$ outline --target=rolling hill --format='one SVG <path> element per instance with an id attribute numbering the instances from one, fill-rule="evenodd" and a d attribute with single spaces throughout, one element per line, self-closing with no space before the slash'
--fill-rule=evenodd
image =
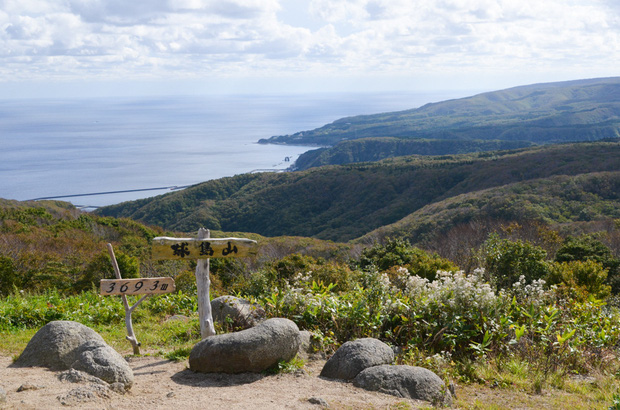
<path id="1" fill-rule="evenodd" d="M 620 77 L 529 85 L 476 95 L 471 97 L 427 104 L 419 108 L 402 111 L 342 118 L 317 129 L 263 139 L 258 142 L 306 145 L 332 146 L 340 141 L 371 137 L 387 137 L 441 139 L 464 139 L 526 141 L 537 143 L 548 143 L 574 141 L 589 141 L 620 136 Z"/>
<path id="2" fill-rule="evenodd" d="M 615 184 L 615 175 L 620 169 L 620 142 L 616 141 L 550 145 L 516 150 L 433 157 L 413 156 L 393 158 L 377 162 L 315 168 L 305 171 L 281 173 L 247 174 L 205 182 L 180 191 L 156 197 L 100 208 L 99 214 L 133 219 L 177 231 L 195 231 L 200 227 L 228 231 L 254 232 L 266 236 L 294 235 L 341 241 L 352 240 L 387 225 L 393 224 L 423 208 L 458 196 L 529 181 L 543 180 L 557 176 L 573 177 L 594 173 L 611 173 L 611 179 L 606 183 Z M 593 213 L 592 217 L 615 217 L 620 204 L 616 197 L 608 196 L 608 205 Z M 528 185 L 522 185 L 522 195 L 528 195 Z M 567 218 L 576 218 L 572 213 Z"/>
<path id="3" fill-rule="evenodd" d="M 444 140 L 422 139 L 410 139 L 386 137 L 374 137 L 343 141 L 330 148 L 322 148 L 308 151 L 300 155 L 292 168 L 296 170 L 301 170 L 328 165 L 339 165 L 360 162 L 376 161 L 392 157 L 412 155 L 450 155 L 477 152 L 514 149 L 534 146 L 532 142 L 524 141 L 478 140 Z"/>

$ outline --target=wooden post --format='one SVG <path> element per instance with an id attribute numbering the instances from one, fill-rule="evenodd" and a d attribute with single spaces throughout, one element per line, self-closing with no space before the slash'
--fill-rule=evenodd
<path id="1" fill-rule="evenodd" d="M 144 294 L 133 306 L 129 307 L 127 298 L 125 294 L 121 294 L 122 301 L 125 309 L 125 321 L 126 325 L 127 333 L 126 339 L 131 343 L 133 350 L 133 355 L 140 355 L 140 344 L 137 340 L 133 328 L 131 315 L 134 309 L 145 299 L 150 295 Z M 117 279 L 122 279 L 120 271 L 113 249 L 112 245 L 108 242 L 107 246 L 111 259 L 112 263 Z"/>
<path id="2" fill-rule="evenodd" d="M 210 258 L 198 259 L 195 273 L 197 284 L 197 297 L 201 336 L 202 339 L 216 334 L 213 321 L 210 299 Z M 198 233 L 198 239 L 206 239 L 210 238 L 210 231 L 201 227 Z"/>
<path id="3" fill-rule="evenodd" d="M 215 335 L 209 293 L 210 283 L 209 270 L 210 258 L 246 257 L 257 253 L 257 242 L 253 240 L 240 238 L 218 238 L 210 239 L 210 231 L 201 227 L 196 238 L 183 238 L 161 237 L 153 238 L 152 255 L 152 260 L 168 260 L 193 259 L 197 260 L 196 272 L 198 311 L 202 339 Z"/>

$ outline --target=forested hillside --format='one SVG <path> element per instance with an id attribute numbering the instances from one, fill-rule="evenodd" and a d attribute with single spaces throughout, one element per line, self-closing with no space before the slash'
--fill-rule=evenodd
<path id="1" fill-rule="evenodd" d="M 391 159 L 378 162 L 316 168 L 301 172 L 248 174 L 206 182 L 180 191 L 157 197 L 105 207 L 97 212 L 102 215 L 121 216 L 179 231 L 194 231 L 201 227 L 230 231 L 254 232 L 267 236 L 294 235 L 341 241 L 354 239 L 386 225 L 392 224 L 425 207 L 462 195 L 504 186 L 509 196 L 498 195 L 508 206 L 485 206 L 493 216 L 511 218 L 528 211 L 530 216 L 558 222 L 602 218 L 617 218 L 618 211 L 617 189 L 607 188 L 617 186 L 617 173 L 620 167 L 620 142 L 562 144 L 516 150 L 450 156 L 430 157 L 411 156 Z M 602 186 L 575 182 L 575 193 L 562 196 L 555 190 L 556 182 L 541 181 L 556 176 L 574 177 L 591 173 L 605 173 L 587 181 L 601 181 Z M 552 201 L 554 210 L 546 212 L 543 206 L 536 205 L 541 199 L 530 199 L 531 206 L 523 207 L 522 202 L 537 195 Z M 592 207 L 587 201 L 573 198 L 592 198 L 596 203 L 599 198 L 604 201 Z M 479 200 L 483 210 L 491 192 L 482 195 Z"/>
<path id="2" fill-rule="evenodd" d="M 291 135 L 276 136 L 259 141 L 265 143 L 333 146 L 341 141 L 373 137 L 394 137 L 411 139 L 468 140 L 496 140 L 529 142 L 538 144 L 577 141 L 591 141 L 620 136 L 620 77 L 530 85 L 476 95 L 471 97 L 428 104 L 418 108 L 403 111 L 343 118 L 317 129 L 299 132 Z"/>
<path id="3" fill-rule="evenodd" d="M 443 255 L 457 261 L 467 260 L 470 249 L 486 238 L 486 233 L 495 229 L 502 223 L 514 222 L 522 226 L 535 225 L 534 236 L 541 236 L 538 227 L 548 226 L 566 234 L 580 234 L 595 231 L 612 231 L 620 226 L 620 171 L 587 173 L 574 176 L 562 175 L 525 181 L 458 195 L 424 206 L 396 223 L 380 227 L 357 240 L 363 243 L 383 242 L 386 238 L 404 238 L 425 248 L 441 251 Z M 468 244 L 473 235 L 475 243 Z M 615 248 L 620 249 L 620 243 L 616 243 Z M 541 238 L 530 239 L 536 241 Z"/>
<path id="4" fill-rule="evenodd" d="M 360 162 L 376 161 L 392 157 L 412 155 L 449 155 L 499 150 L 517 149 L 532 146 L 532 142 L 524 141 L 478 140 L 455 140 L 411 139 L 385 137 L 385 138 L 376 137 L 342 141 L 331 148 L 321 148 L 309 151 L 299 156 L 294 165 L 294 170 L 302 170 L 325 165 L 337 165 Z"/>

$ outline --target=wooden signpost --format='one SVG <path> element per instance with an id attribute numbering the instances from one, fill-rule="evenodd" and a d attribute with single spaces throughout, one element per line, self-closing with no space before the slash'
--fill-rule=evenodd
<path id="1" fill-rule="evenodd" d="M 207 235 L 203 238 L 200 237 L 200 230 L 198 238 L 183 238 L 157 237 L 153 239 L 152 252 L 152 257 L 155 260 L 170 259 L 201 259 L 231 257 L 245 257 L 256 253 L 256 248 L 257 242 L 253 240 L 240 238 L 210 238 L 207 231 Z"/>
<path id="2" fill-rule="evenodd" d="M 112 245 L 108 242 L 107 246 L 115 273 L 116 279 L 102 279 L 100 282 L 100 294 L 105 295 L 120 295 L 125 309 L 125 320 L 127 332 L 126 339 L 131 343 L 134 355 L 140 355 L 140 343 L 138 342 L 133 329 L 131 315 L 137 306 L 151 294 L 158 294 L 169 293 L 175 291 L 175 284 L 173 278 L 168 277 L 150 278 L 123 279 L 116 259 Z M 139 295 L 143 295 L 135 304 L 130 307 L 126 295 Z"/>
<path id="3" fill-rule="evenodd" d="M 213 323 L 209 293 L 210 284 L 209 269 L 209 258 L 244 257 L 257 253 L 257 242 L 249 239 L 237 238 L 210 238 L 210 231 L 202 228 L 198 232 L 198 238 L 181 238 L 157 237 L 153 239 L 152 256 L 154 260 L 171 259 L 197 259 L 196 273 L 198 308 L 201 334 L 202 339 L 216 334 Z"/>
<path id="4" fill-rule="evenodd" d="M 116 279 L 102 279 L 100 282 L 100 293 L 103 295 L 130 295 L 161 294 L 174 292 L 176 290 L 173 278 L 169 277 L 157 277 L 153 278 Z"/>

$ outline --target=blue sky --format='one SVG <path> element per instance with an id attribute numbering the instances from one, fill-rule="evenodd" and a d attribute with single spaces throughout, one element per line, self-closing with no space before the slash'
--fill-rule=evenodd
<path id="1" fill-rule="evenodd" d="M 0 98 L 177 94 L 385 91 L 489 90 L 533 83 L 620 75 L 620 1 L 614 0 L 138 0 L 0 0 Z"/>

